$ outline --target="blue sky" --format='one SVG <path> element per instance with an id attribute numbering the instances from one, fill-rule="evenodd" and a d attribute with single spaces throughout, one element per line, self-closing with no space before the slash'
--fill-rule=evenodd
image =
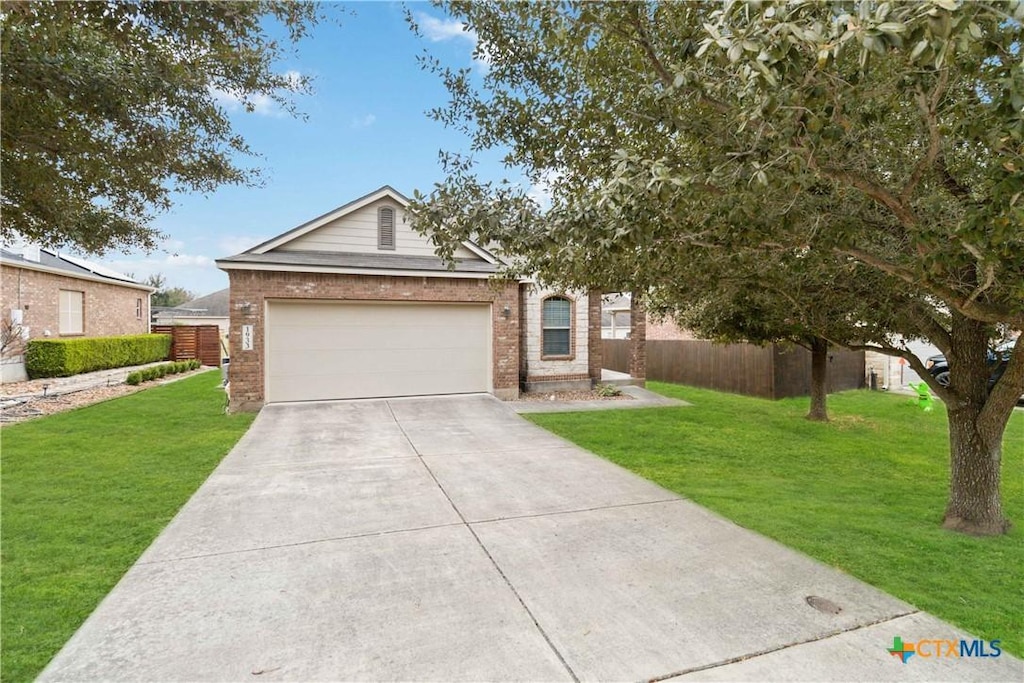
<path id="1" fill-rule="evenodd" d="M 180 286 L 202 295 L 228 286 L 228 277 L 213 264 L 214 259 L 235 254 L 388 183 L 407 195 L 415 189 L 427 191 L 442 178 L 438 157 L 439 149 L 468 151 L 468 139 L 428 117 L 426 111 L 445 104 L 448 98 L 439 77 L 422 70 L 416 60 L 426 50 L 451 66 L 469 66 L 482 74 L 487 64 L 472 61 L 475 37 L 427 3 L 360 3 L 326 6 L 327 12 L 341 20 L 321 24 L 300 44 L 294 58 L 278 65 L 279 72 L 296 71 L 314 77 L 314 94 L 295 99 L 308 120 L 293 119 L 270 105 L 248 114 L 227 99 L 223 100 L 236 129 L 262 158 L 248 161 L 265 170 L 264 188 L 224 187 L 210 195 L 177 195 L 175 208 L 157 218 L 155 225 L 168 236 L 163 250 L 147 255 L 110 253 L 95 261 L 140 279 L 161 272 L 171 286 Z M 521 174 L 501 168 L 499 153 L 480 158 L 483 178 L 522 180 Z M 404 20 L 403 7 L 408 7 L 417 18 L 423 37 L 416 37 Z"/>

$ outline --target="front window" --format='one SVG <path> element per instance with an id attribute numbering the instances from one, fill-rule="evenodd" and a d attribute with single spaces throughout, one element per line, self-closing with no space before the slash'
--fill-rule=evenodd
<path id="1" fill-rule="evenodd" d="M 64 335 L 83 334 L 83 326 L 84 293 L 79 291 L 59 290 L 59 333 Z"/>
<path id="2" fill-rule="evenodd" d="M 571 355 L 571 332 L 572 304 L 569 299 L 562 297 L 551 297 L 543 300 L 542 317 L 542 357 L 566 357 Z"/>

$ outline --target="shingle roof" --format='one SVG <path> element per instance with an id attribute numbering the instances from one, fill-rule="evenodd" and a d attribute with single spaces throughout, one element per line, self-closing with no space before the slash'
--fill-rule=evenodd
<path id="1" fill-rule="evenodd" d="M 12 265 L 30 268 L 39 267 L 66 272 L 68 275 L 93 279 L 105 280 L 114 283 L 137 287 L 147 287 L 125 275 L 79 258 L 65 255 L 45 249 L 39 249 L 39 260 L 28 259 L 21 254 L 5 249 L 0 248 L 0 261 Z"/>
<path id="2" fill-rule="evenodd" d="M 243 253 L 227 258 L 219 259 L 217 263 L 239 263 L 350 268 L 377 270 L 434 271 L 464 273 L 495 273 L 499 269 L 496 265 L 483 261 L 464 259 L 456 259 L 453 269 L 449 269 L 441 259 L 433 256 L 411 256 L 396 254 L 332 252 L 301 251 L 278 251 L 262 254 Z"/>
<path id="3" fill-rule="evenodd" d="M 159 313 L 169 313 L 173 315 L 196 317 L 229 317 L 230 311 L 229 301 L 230 297 L 229 287 L 216 292 L 197 298 L 174 307 L 165 307 L 160 309 Z"/>

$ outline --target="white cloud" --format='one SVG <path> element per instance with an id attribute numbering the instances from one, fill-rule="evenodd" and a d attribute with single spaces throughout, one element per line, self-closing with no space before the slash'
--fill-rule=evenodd
<path id="1" fill-rule="evenodd" d="M 249 94 L 248 99 L 254 113 L 259 115 L 279 117 L 284 115 L 271 97 L 265 94 Z M 227 91 L 211 87 L 210 91 L 217 103 L 230 113 L 245 109 L 242 94 Z"/>
<path id="2" fill-rule="evenodd" d="M 486 74 L 490 69 L 493 59 L 493 50 L 486 44 L 479 41 L 478 33 L 468 28 L 465 23 L 454 19 L 442 19 L 423 13 L 416 13 L 416 20 L 424 36 L 432 42 L 441 42 L 462 40 L 472 45 L 474 49 L 473 61 L 479 73 Z"/>
<path id="3" fill-rule="evenodd" d="M 266 241 L 266 237 L 255 237 L 247 235 L 228 235 L 221 238 L 218 245 L 223 251 L 225 256 L 238 254 Z"/>
<path id="4" fill-rule="evenodd" d="M 259 93 L 250 93 L 248 97 L 249 104 L 253 107 L 252 111 L 259 115 L 275 117 L 284 117 L 284 113 L 270 95 Z M 229 112 L 236 112 L 245 109 L 243 93 L 210 87 L 209 91 L 219 105 Z M 298 92 L 303 77 L 302 73 L 296 70 L 288 70 L 283 75 L 288 84 L 287 89 Z"/>
<path id="5" fill-rule="evenodd" d="M 371 114 L 367 114 L 367 115 L 360 117 L 353 118 L 350 124 L 350 128 L 355 129 L 362 129 L 370 127 L 375 123 L 376 119 L 375 115 Z"/>
<path id="6" fill-rule="evenodd" d="M 120 258 L 100 261 L 101 264 L 120 272 L 131 273 L 137 281 L 143 282 L 151 275 L 160 274 L 165 277 L 169 287 L 182 287 L 200 296 L 227 287 L 227 275 L 215 267 L 214 258 L 199 254 L 163 254 L 157 252 L 147 257 L 142 253 Z"/>
<path id="7" fill-rule="evenodd" d="M 551 204 L 552 186 L 561 176 L 559 172 L 550 170 L 544 172 L 538 180 L 531 184 L 530 188 L 527 192 L 527 196 L 537 202 L 541 207 L 545 209 L 549 208 Z"/>
<path id="8" fill-rule="evenodd" d="M 441 42 L 454 39 L 463 39 L 474 45 L 477 43 L 477 36 L 475 32 L 467 29 L 465 23 L 452 19 L 442 19 L 423 13 L 416 13 L 416 22 L 423 31 L 423 35 L 433 42 Z"/>
<path id="9" fill-rule="evenodd" d="M 292 90 L 296 90 L 301 87 L 303 75 L 298 70 L 288 70 L 284 74 L 289 84 L 289 86 Z"/>

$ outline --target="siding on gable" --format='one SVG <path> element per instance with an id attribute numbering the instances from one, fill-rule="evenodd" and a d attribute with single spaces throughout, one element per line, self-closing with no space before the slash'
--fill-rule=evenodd
<path id="1" fill-rule="evenodd" d="M 395 234 L 395 250 L 388 249 L 385 253 L 418 256 L 435 256 L 435 248 L 429 240 L 412 229 L 401 206 L 387 199 L 382 199 L 276 248 L 283 251 L 311 251 L 357 253 L 379 253 L 377 219 L 379 206 L 390 206 L 396 209 Z M 461 245 L 454 254 L 456 258 L 480 259 L 473 253 Z"/>

